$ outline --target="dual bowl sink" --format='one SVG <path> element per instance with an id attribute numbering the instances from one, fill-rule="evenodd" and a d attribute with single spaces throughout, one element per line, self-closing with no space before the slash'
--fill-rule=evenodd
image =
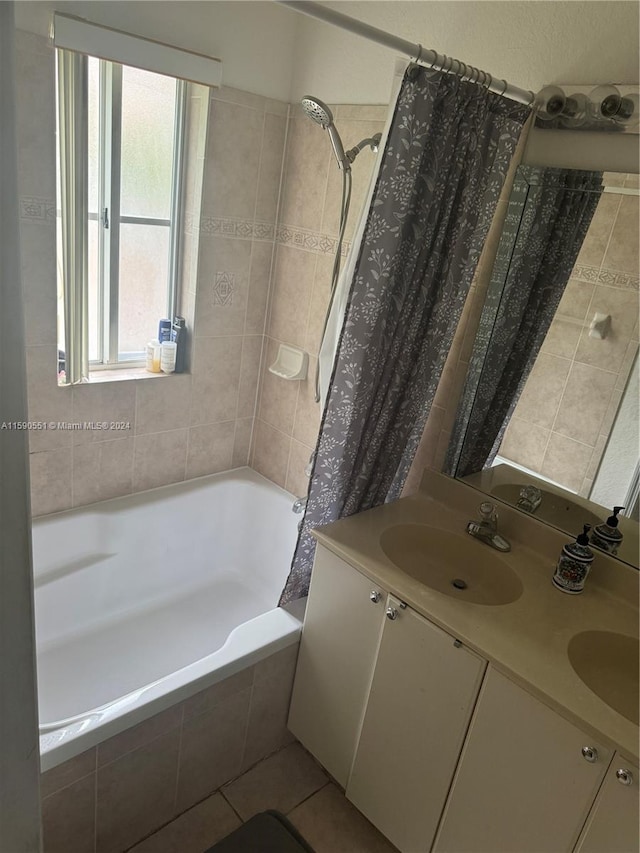
<path id="1" fill-rule="evenodd" d="M 380 538 L 381 548 L 390 561 L 408 575 L 438 592 L 470 603 L 491 606 L 504 605 L 516 601 L 523 593 L 523 583 L 509 564 L 487 545 L 468 536 L 419 524 L 400 524 L 385 529 Z M 583 683 L 608 705 L 638 726 L 639 664 L 638 639 L 614 632 L 590 630 L 575 634 L 569 642 L 567 652 L 570 664 Z"/>

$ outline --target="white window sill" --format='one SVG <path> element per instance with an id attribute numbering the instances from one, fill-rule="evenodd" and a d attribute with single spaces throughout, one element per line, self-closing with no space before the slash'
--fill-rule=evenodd
<path id="1" fill-rule="evenodd" d="M 89 385 L 103 383 L 117 382 L 131 380 L 169 378 L 170 376 L 185 375 L 186 371 L 180 374 L 173 373 L 169 374 L 161 373 L 152 373 L 141 367 L 133 368 L 121 368 L 110 370 L 102 370 L 90 372 L 89 381 L 83 384 Z M 66 386 L 66 383 L 61 383 L 59 387 L 73 387 L 71 386 Z"/>

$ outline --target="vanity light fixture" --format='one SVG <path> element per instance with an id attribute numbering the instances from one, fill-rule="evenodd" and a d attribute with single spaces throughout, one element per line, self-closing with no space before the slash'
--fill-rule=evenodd
<path id="1" fill-rule="evenodd" d="M 536 112 L 536 126 L 544 128 L 577 128 L 593 130 L 626 131 L 636 132 L 640 121 L 640 96 L 637 88 L 627 85 L 604 84 L 596 85 L 547 85 L 536 96 L 534 104 Z"/>

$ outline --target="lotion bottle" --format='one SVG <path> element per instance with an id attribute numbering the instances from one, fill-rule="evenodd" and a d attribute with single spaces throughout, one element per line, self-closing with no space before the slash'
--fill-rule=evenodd
<path id="1" fill-rule="evenodd" d="M 613 514 L 604 522 L 596 526 L 593 530 L 591 536 L 591 544 L 615 556 L 624 536 L 618 528 L 618 513 L 625 508 L 616 505 L 613 509 Z"/>
<path id="2" fill-rule="evenodd" d="M 585 524 L 582 533 L 577 536 L 575 543 L 569 543 L 563 547 L 552 581 L 557 588 L 569 594 L 579 594 L 583 592 L 585 581 L 594 558 L 594 554 L 589 547 L 589 538 L 588 533 L 591 528 L 590 524 Z"/>

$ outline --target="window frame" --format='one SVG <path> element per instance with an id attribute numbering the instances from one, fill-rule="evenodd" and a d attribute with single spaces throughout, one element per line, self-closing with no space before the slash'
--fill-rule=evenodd
<path id="1" fill-rule="evenodd" d="M 123 64 L 90 56 L 99 63 L 99 144 L 98 163 L 99 167 L 97 212 L 88 212 L 88 197 L 84 197 L 87 229 L 90 221 L 98 221 L 98 359 L 89 359 L 89 335 L 72 334 L 73 345 L 87 350 L 84 354 L 90 375 L 98 371 L 142 367 L 145 363 L 144 348 L 137 352 L 119 353 L 119 297 L 120 225 L 125 224 L 142 224 L 169 227 L 169 254 L 167 264 L 167 317 L 175 316 L 177 307 L 181 244 L 181 225 L 183 220 L 185 171 L 185 136 L 187 93 L 187 81 L 170 75 L 176 86 L 175 106 L 173 126 L 173 154 L 169 219 L 140 216 L 120 216 L 122 88 Z M 89 299 L 89 276 L 85 266 L 83 286 L 85 300 Z M 86 161 L 88 154 L 88 135 L 84 133 L 82 143 Z M 86 81 L 84 86 L 85 111 L 89 109 Z M 88 77 L 88 66 L 85 62 L 83 76 Z"/>

